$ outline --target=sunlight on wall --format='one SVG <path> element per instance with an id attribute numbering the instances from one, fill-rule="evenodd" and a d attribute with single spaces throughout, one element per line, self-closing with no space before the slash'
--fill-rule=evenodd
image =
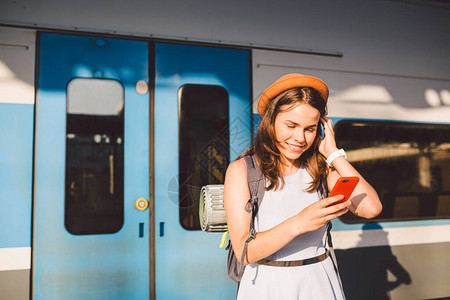
<path id="1" fill-rule="evenodd" d="M 330 94 L 330 101 L 355 101 L 360 102 L 383 103 L 393 103 L 393 98 L 388 91 L 384 86 L 376 85 L 357 85 L 341 91 L 332 91 Z"/>
<path id="2" fill-rule="evenodd" d="M 4 62 L 0 60 L 0 103 L 6 103 L 29 104 L 34 104 L 34 87 L 22 80 L 18 79 L 12 71 L 8 67 Z"/>

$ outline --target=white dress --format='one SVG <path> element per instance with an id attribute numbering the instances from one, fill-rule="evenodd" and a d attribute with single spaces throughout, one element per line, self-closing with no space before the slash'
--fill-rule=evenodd
<path id="1" fill-rule="evenodd" d="M 253 263 L 246 266 L 239 288 L 237 299 L 241 300 L 254 299 L 278 299 L 287 300 L 300 299 L 315 300 L 344 299 L 331 257 L 329 257 L 323 261 L 307 265 L 295 267 L 275 267 Z M 262 202 L 255 220 L 255 228 L 257 232 L 268 230 L 300 212 L 304 208 L 319 200 L 318 192 L 305 192 L 312 178 L 302 166 L 296 174 L 284 177 L 285 185 L 282 190 L 274 191 L 266 191 Z M 298 236 L 284 247 L 267 258 L 271 260 L 299 260 L 317 256 L 325 252 L 322 240 L 327 228 L 323 227 L 315 231 L 306 233 Z"/>

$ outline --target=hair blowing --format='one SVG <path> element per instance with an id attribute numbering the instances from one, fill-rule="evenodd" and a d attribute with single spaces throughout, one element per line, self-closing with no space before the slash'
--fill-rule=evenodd
<path id="1" fill-rule="evenodd" d="M 281 172 L 281 161 L 280 152 L 277 147 L 277 142 L 275 132 L 275 119 L 280 112 L 289 110 L 298 104 L 308 104 L 319 111 L 321 117 L 326 115 L 326 103 L 316 90 L 304 86 L 303 88 L 293 88 L 285 91 L 274 98 L 269 103 L 262 117 L 261 123 L 255 138 L 251 146 L 245 153 L 238 157 L 238 159 L 246 155 L 255 155 L 256 160 L 262 172 L 269 184 L 266 190 L 277 189 L 284 187 L 284 181 Z M 299 159 L 300 163 L 305 165 L 307 171 L 313 179 L 306 191 L 311 192 L 318 189 L 320 184 L 322 175 L 326 173 L 326 162 L 324 157 L 318 150 L 319 135 L 317 134 L 313 143 L 308 150 L 301 155 Z"/>

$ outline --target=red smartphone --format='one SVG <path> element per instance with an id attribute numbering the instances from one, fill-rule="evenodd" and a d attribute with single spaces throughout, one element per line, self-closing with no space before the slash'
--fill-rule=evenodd
<path id="1" fill-rule="evenodd" d="M 334 186 L 328 197 L 330 197 L 338 195 L 344 195 L 344 199 L 340 201 L 333 203 L 334 204 L 341 203 L 347 201 L 355 188 L 359 181 L 359 177 L 353 176 L 349 177 L 340 177 Z"/>

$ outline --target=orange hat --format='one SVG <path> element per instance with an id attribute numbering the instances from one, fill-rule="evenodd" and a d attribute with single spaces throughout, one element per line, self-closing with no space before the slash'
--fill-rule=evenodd
<path id="1" fill-rule="evenodd" d="M 310 87 L 316 90 L 327 103 L 329 92 L 327 85 L 320 79 L 312 76 L 308 76 L 300 74 L 292 73 L 283 76 L 277 80 L 263 92 L 258 101 L 257 108 L 258 112 L 261 116 L 263 115 L 267 105 L 272 99 L 281 93 L 289 89 L 297 87 Z"/>

